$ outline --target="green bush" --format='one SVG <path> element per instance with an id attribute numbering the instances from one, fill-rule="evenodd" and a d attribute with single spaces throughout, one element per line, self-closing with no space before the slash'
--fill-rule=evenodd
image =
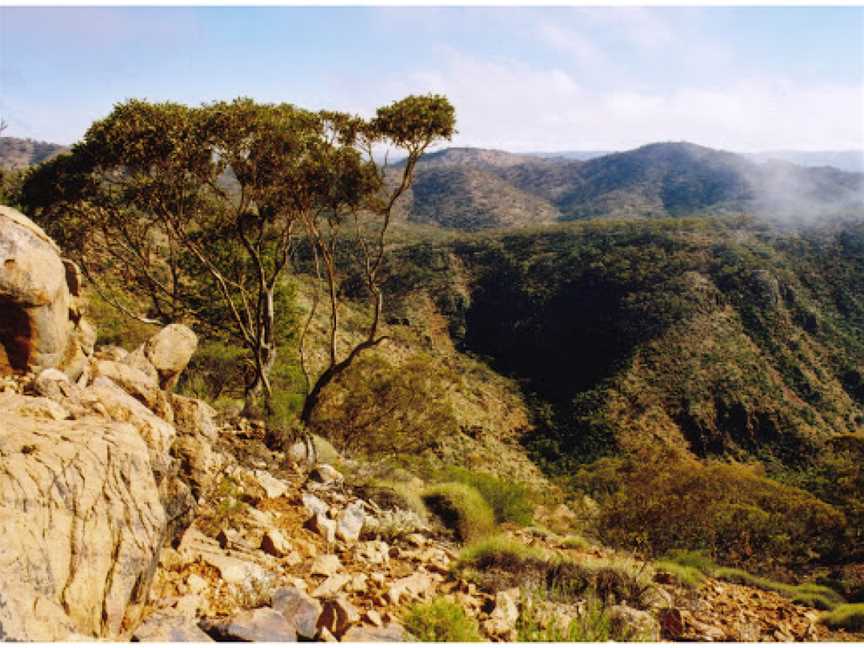
<path id="1" fill-rule="evenodd" d="M 440 596 L 427 603 L 416 604 L 409 608 L 403 619 L 405 629 L 421 642 L 483 642 L 476 620 L 467 615 L 461 606 Z"/>
<path id="2" fill-rule="evenodd" d="M 493 591 L 519 585 L 543 589 L 550 597 L 568 600 L 575 596 L 583 596 L 586 592 L 600 597 L 602 601 L 624 601 L 639 606 L 645 593 L 653 586 L 653 570 L 650 565 L 622 556 L 607 558 L 587 558 L 576 561 L 561 555 L 525 545 L 502 536 L 494 536 L 464 548 L 454 568 L 464 576 Z"/>
<path id="3" fill-rule="evenodd" d="M 659 571 L 665 571 L 671 574 L 680 582 L 691 587 L 697 587 L 708 576 L 727 581 L 778 593 L 798 604 L 819 609 L 827 610 L 845 602 L 843 597 L 829 587 L 812 583 L 806 583 L 799 585 L 792 585 L 752 574 L 742 569 L 718 566 L 715 562 L 700 552 L 686 551 L 672 551 L 662 560 L 655 563 L 655 568 Z"/>
<path id="4" fill-rule="evenodd" d="M 453 530 L 461 541 L 470 542 L 488 535 L 494 530 L 495 524 L 494 512 L 477 490 L 467 485 L 454 482 L 448 482 L 430 487 L 423 491 L 422 499 L 430 511 L 438 516 L 448 529 Z"/>
<path id="5" fill-rule="evenodd" d="M 487 569 L 494 566 L 514 569 L 525 563 L 530 562 L 547 563 L 550 559 L 550 555 L 541 550 L 510 539 L 505 536 L 493 536 L 474 543 L 464 548 L 460 554 L 456 564 L 458 569 L 469 567 L 481 570 Z"/>
<path id="6" fill-rule="evenodd" d="M 640 551 L 650 556 L 659 557 L 674 549 L 701 551 L 724 563 L 764 571 L 800 566 L 813 560 L 813 553 L 820 557 L 833 555 L 843 540 L 846 520 L 838 510 L 802 490 L 781 484 L 763 476 L 752 466 L 714 461 L 702 462 L 672 453 L 646 453 L 614 463 L 604 461 L 599 475 L 592 475 L 589 469 L 575 479 L 575 484 L 589 484 L 600 500 L 600 513 L 595 523 L 597 533 L 607 544 Z"/>
<path id="7" fill-rule="evenodd" d="M 460 467 L 451 466 L 444 469 L 440 476 L 441 481 L 459 482 L 475 488 L 493 509 L 497 523 L 511 522 L 524 526 L 532 524 L 533 506 L 529 491 L 525 485 L 517 481 L 500 479 L 490 474 L 470 470 Z"/>
<path id="8" fill-rule="evenodd" d="M 698 569 L 691 566 L 682 565 L 672 561 L 661 560 L 654 563 L 654 567 L 656 571 L 669 573 L 677 582 L 691 588 L 696 588 L 705 580 L 706 576 L 703 572 Z"/>
<path id="9" fill-rule="evenodd" d="M 579 534 L 571 534 L 562 539 L 561 546 L 566 549 L 586 550 L 592 547 L 594 545 Z"/>
<path id="10" fill-rule="evenodd" d="M 562 624 L 555 615 L 543 612 L 541 607 L 531 601 L 523 600 L 516 626 L 518 642 L 543 642 L 550 643 L 573 642 L 604 642 L 617 639 L 626 641 L 627 637 L 613 637 L 612 625 L 602 604 L 595 596 L 589 596 L 586 600 L 583 612 L 568 624 Z"/>
<path id="11" fill-rule="evenodd" d="M 441 436 L 454 432 L 458 428 L 452 407 L 447 397 L 452 378 L 426 354 L 418 353 L 398 367 L 378 352 L 361 355 L 354 364 L 324 390 L 312 417 L 311 429 L 329 439 L 340 452 L 368 457 L 394 456 L 419 453 L 433 446 Z"/>
<path id="12" fill-rule="evenodd" d="M 864 603 L 841 605 L 822 616 L 822 622 L 830 628 L 836 628 L 848 630 L 854 632 L 864 631 Z"/>
<path id="13" fill-rule="evenodd" d="M 798 585 L 793 585 L 754 575 L 740 569 L 720 567 L 715 570 L 713 575 L 719 579 L 775 592 L 799 604 L 825 610 L 830 610 L 845 602 L 843 597 L 833 590 L 825 586 L 809 583 Z"/>

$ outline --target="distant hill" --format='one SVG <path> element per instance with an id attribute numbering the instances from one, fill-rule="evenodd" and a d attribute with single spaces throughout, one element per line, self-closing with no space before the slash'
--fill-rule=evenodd
<path id="1" fill-rule="evenodd" d="M 484 149 L 456 148 L 438 151 L 421 158 L 412 194 L 405 199 L 402 210 L 407 220 L 467 230 L 526 226 L 546 222 L 598 217 L 651 218 L 750 212 L 778 219 L 807 219 L 864 207 L 864 176 L 830 167 L 805 167 L 783 161 L 756 162 L 749 157 L 683 142 L 650 144 L 637 149 L 584 160 L 511 153 Z"/>
<path id="2" fill-rule="evenodd" d="M 783 161 L 809 167 L 818 167 L 829 166 L 843 171 L 859 173 L 864 173 L 864 150 L 830 151 L 820 151 L 816 152 L 808 151 L 781 150 L 756 153 L 745 156 L 756 162 L 775 161 Z"/>
<path id="3" fill-rule="evenodd" d="M 864 173 L 864 150 L 818 151 L 777 150 L 752 153 L 741 153 L 741 155 L 755 162 L 780 161 L 790 162 L 802 166 L 811 167 L 830 166 L 839 170 L 858 173 Z M 585 161 L 617 152 L 606 150 L 577 150 L 573 151 L 534 152 L 530 154 L 542 158 L 559 158 Z"/>
<path id="4" fill-rule="evenodd" d="M 55 156 L 64 151 L 68 150 L 68 147 L 56 144 L 28 139 L 9 137 L 0 137 L 0 167 L 11 168 L 21 168 L 40 163 Z"/>

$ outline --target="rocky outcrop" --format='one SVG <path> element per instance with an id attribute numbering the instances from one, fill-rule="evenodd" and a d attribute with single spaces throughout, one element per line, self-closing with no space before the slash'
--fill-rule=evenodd
<path id="1" fill-rule="evenodd" d="M 75 379 L 82 373 L 95 343 L 95 330 L 82 317 L 77 299 L 79 284 L 73 277 L 71 290 L 66 276 L 76 277 L 73 264 L 64 262 L 57 247 L 44 231 L 22 214 L 7 206 L 0 206 L 0 374 L 36 372 L 45 368 L 60 368 Z"/>
<path id="2" fill-rule="evenodd" d="M 163 539 L 165 515 L 159 498 L 146 444 L 131 425 L 95 420 L 59 421 L 31 418 L 4 412 L 0 447 L 0 584 L 6 604 L 0 606 L 0 636 L 10 640 L 61 640 L 74 633 L 86 636 L 117 637 L 137 623 Z M 34 610 L 41 612 L 31 619 Z"/>
<path id="3" fill-rule="evenodd" d="M 213 410 L 201 402 L 168 393 L 186 365 L 197 342 L 193 333 L 185 326 L 167 327 L 134 353 L 111 351 L 86 358 L 94 350 L 83 348 L 69 313 L 74 296 L 68 293 L 65 268 L 50 240 L 22 216 L 1 211 L 0 219 L 0 252 L 11 260 L 0 273 L 3 347 L 0 369 L 16 372 L 3 380 L 0 393 L 0 640 L 49 641 L 94 638 L 127 639 L 142 619 L 147 604 L 150 584 L 165 543 L 191 522 L 196 499 L 212 486 L 222 464 L 213 448 L 217 435 Z M 136 636 L 150 639 L 188 637 L 198 640 L 207 636 L 195 626 L 178 625 L 171 616 L 149 622 Z"/>

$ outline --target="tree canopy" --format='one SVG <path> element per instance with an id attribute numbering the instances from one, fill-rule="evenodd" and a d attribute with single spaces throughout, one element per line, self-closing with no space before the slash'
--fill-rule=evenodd
<path id="1" fill-rule="evenodd" d="M 410 96 L 379 109 L 371 119 L 334 111 L 313 112 L 288 104 L 262 104 L 246 98 L 191 107 L 171 102 L 155 103 L 134 99 L 117 105 L 109 116 L 94 123 L 71 151 L 34 169 L 25 180 L 21 195 L 26 208 L 71 252 L 102 297 L 131 317 L 152 322 L 187 321 L 241 345 L 248 353 L 247 402 L 261 393 L 269 404 L 271 392 L 269 378 L 280 341 L 279 295 L 299 244 L 306 245 L 323 264 L 331 315 L 329 366 L 309 387 L 313 397 L 363 350 L 381 342 L 378 329 L 383 297 L 378 281 L 393 204 L 411 184 L 416 161 L 433 142 L 452 137 L 455 121 L 453 107 L 442 95 Z M 338 320 L 338 280 L 334 249 L 346 224 L 356 225 L 353 241 L 370 297 L 370 324 L 364 342 L 341 357 L 335 343 Z M 398 184 L 385 182 L 385 167 L 375 160 L 378 147 L 400 148 L 408 154 Z"/>

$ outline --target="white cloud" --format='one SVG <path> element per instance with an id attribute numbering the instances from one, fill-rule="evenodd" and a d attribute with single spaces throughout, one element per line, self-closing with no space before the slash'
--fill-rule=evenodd
<path id="1" fill-rule="evenodd" d="M 540 69 L 515 61 L 501 63 L 478 60 L 453 51 L 444 54 L 438 69 L 419 71 L 409 78 L 391 81 L 388 91 L 394 98 L 412 92 L 440 92 L 446 94 L 456 106 L 459 132 L 456 144 L 516 150 L 627 149 L 649 142 L 686 140 L 709 146 L 743 151 L 785 148 L 812 149 L 864 148 L 864 86 L 828 84 L 810 86 L 791 81 L 753 77 L 724 86 L 697 86 L 676 88 L 666 92 L 648 92 L 623 89 L 604 92 L 590 89 L 563 68 Z"/>

